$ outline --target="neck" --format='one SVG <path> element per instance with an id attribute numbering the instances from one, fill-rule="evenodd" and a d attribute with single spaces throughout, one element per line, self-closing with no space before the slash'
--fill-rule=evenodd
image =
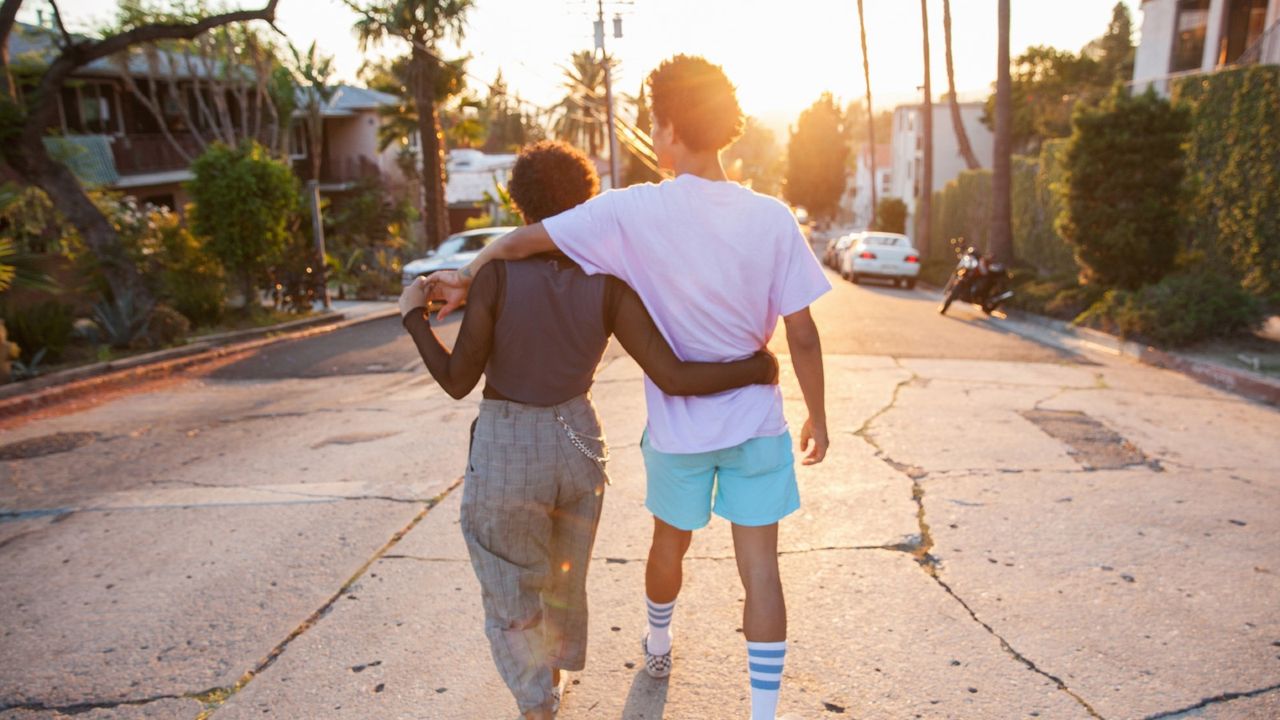
<path id="1" fill-rule="evenodd" d="M 691 153 L 676 160 L 673 168 L 676 175 L 689 174 L 713 181 L 727 181 L 727 176 L 721 164 L 718 152 Z"/>

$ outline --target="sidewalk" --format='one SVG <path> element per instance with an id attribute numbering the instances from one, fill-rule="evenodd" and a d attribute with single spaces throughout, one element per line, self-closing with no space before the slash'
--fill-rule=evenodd
<path id="1" fill-rule="evenodd" d="M 0 386 L 0 419 L 61 402 L 88 393 L 114 388 L 166 375 L 236 353 L 251 350 L 278 342 L 331 331 L 352 325 L 393 316 L 399 313 L 396 302 L 378 301 L 335 301 L 328 312 L 317 302 L 316 314 L 276 325 L 193 337 L 184 345 L 135 356 L 77 367 L 19 382 Z"/>

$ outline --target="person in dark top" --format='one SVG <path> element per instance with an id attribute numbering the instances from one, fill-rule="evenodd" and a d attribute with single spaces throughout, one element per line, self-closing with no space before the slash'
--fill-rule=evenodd
<path id="1" fill-rule="evenodd" d="M 484 374 L 485 383 L 464 482 L 461 523 L 469 554 L 482 590 L 486 633 L 496 665 L 525 718 L 552 718 L 558 709 L 564 671 L 579 671 L 584 667 L 587 632 L 586 576 L 603 499 L 608 451 L 589 392 L 610 336 L 614 336 L 662 391 L 675 395 L 707 395 L 754 384 L 777 384 L 777 360 L 765 350 L 731 363 L 682 362 L 659 331 L 635 292 L 615 276 L 589 275 L 565 256 L 554 252 L 522 260 L 489 263 L 475 278 L 454 349 L 450 352 L 431 329 L 428 310 L 429 289 L 422 278 L 406 288 L 400 300 L 403 322 L 433 378 L 455 400 L 469 395 Z M 526 222 L 537 222 L 583 203 L 599 190 L 595 168 L 582 153 L 561 142 L 542 142 L 524 148 L 514 165 L 508 189 Z"/>

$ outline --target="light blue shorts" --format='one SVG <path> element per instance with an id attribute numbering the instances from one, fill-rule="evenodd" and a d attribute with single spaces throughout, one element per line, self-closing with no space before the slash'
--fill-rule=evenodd
<path id="1" fill-rule="evenodd" d="M 708 525 L 712 512 L 735 524 L 745 526 L 764 526 L 774 524 L 800 507 L 790 432 L 779 435 L 752 439 L 733 447 L 722 450 L 690 454 L 663 453 L 651 447 L 646 433 L 642 438 L 641 446 L 647 474 L 646 506 L 654 515 L 668 524 L 683 530 L 695 530 Z"/>

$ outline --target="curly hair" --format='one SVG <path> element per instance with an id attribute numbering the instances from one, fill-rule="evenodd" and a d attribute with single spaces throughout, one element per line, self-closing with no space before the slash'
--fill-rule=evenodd
<path id="1" fill-rule="evenodd" d="M 581 151 L 565 143 L 556 141 L 542 141 L 522 147 L 511 173 L 508 190 L 513 201 L 529 223 L 536 223 L 579 205 L 594 196 L 599 191 L 599 179 L 593 164 Z"/>
<path id="2" fill-rule="evenodd" d="M 675 136 L 686 147 L 695 151 L 719 150 L 729 145 L 742 133 L 744 125 L 743 113 L 736 97 L 736 90 L 720 67 L 699 56 L 676 55 L 660 64 L 648 77 L 647 82 L 653 115 L 659 124 L 673 126 Z"/>

